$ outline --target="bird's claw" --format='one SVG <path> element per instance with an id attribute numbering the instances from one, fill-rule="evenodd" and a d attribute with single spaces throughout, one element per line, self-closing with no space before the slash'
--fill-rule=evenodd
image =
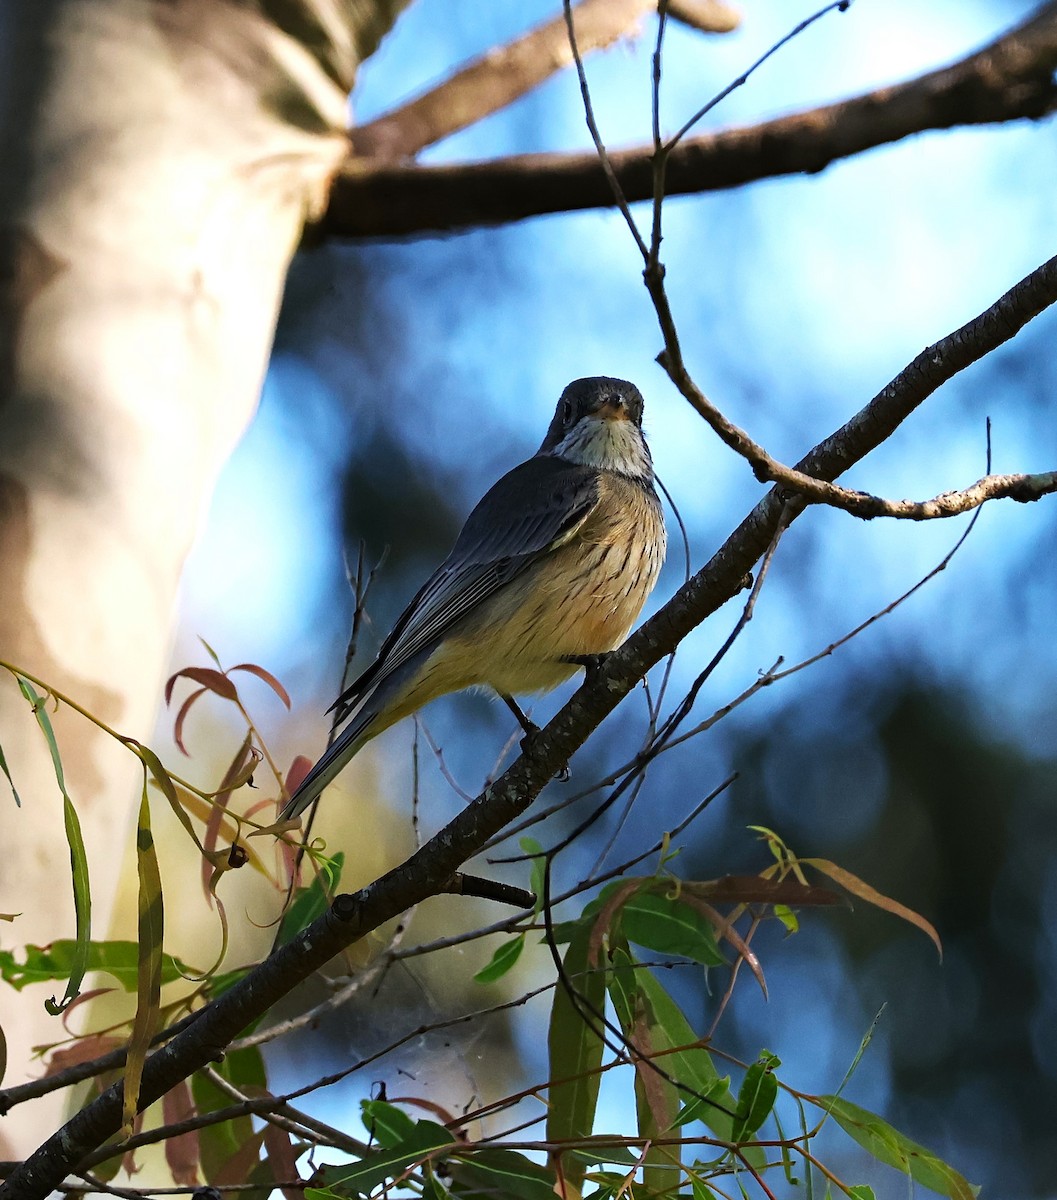
<path id="1" fill-rule="evenodd" d="M 529 722 L 532 728 L 526 730 L 525 734 L 520 741 L 520 748 L 523 753 L 527 753 L 531 750 L 536 737 L 540 732 L 539 727 Z M 554 777 L 558 782 L 565 783 L 569 781 L 570 777 L 570 772 L 567 764 L 561 767 L 556 773 Z"/>
<path id="2" fill-rule="evenodd" d="M 583 667 L 585 671 L 585 681 L 589 683 L 596 677 L 611 652 L 588 654 L 574 654 L 563 656 L 563 661 Z"/>

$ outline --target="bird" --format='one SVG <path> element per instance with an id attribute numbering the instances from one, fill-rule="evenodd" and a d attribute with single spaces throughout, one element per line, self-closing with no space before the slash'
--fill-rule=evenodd
<path id="1" fill-rule="evenodd" d="M 370 739 L 440 695 L 475 687 L 491 688 L 508 704 L 529 735 L 536 730 L 513 699 L 514 693 L 543 694 L 567 680 L 581 667 L 589 670 L 625 639 L 656 582 L 666 553 L 666 530 L 649 451 L 642 429 L 644 397 L 629 381 L 601 376 L 576 379 L 564 389 L 538 452 L 500 478 L 471 512 L 449 555 L 415 595 L 384 640 L 373 663 L 342 692 L 330 710 L 343 728 L 286 803 L 278 820 L 293 821 L 312 803 Z"/>

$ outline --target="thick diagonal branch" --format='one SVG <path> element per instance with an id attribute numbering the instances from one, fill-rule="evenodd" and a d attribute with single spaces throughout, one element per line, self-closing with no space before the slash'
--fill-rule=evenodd
<path id="1" fill-rule="evenodd" d="M 504 107 L 536 87 L 572 61 L 562 17 L 543 24 L 505 46 L 489 51 L 439 84 L 399 108 L 353 130 L 352 147 L 357 156 L 393 162 L 408 159 L 426 147 Z M 604 47 L 629 31 L 644 14 L 654 8 L 657 0 L 583 0 L 574 11 L 583 52 Z"/>
<path id="2" fill-rule="evenodd" d="M 862 94 L 851 99 L 753 125 L 685 140 L 669 157 L 665 192 L 675 195 L 728 189 L 767 177 L 820 172 L 831 163 L 923 131 L 1046 117 L 1057 107 L 1057 2 L 1051 0 L 1034 17 L 959 62 L 903 83 Z M 337 176 L 319 232 L 332 237 L 388 237 L 506 223 L 541 214 L 613 206 L 613 196 L 595 152 L 576 154 L 536 154 L 442 167 L 397 166 L 352 156 Z M 653 195 L 652 144 L 611 154 L 618 180 L 629 201 L 649 200 Z"/>
<path id="3" fill-rule="evenodd" d="M 772 488 L 704 567 L 624 645 L 611 655 L 537 736 L 528 751 L 413 856 L 355 894 L 338 897 L 330 910 L 197 1016 L 194 1021 L 146 1061 L 139 1100 L 144 1108 L 200 1067 L 220 1057 L 239 1033 L 339 952 L 410 907 L 442 891 L 459 868 L 505 826 L 523 813 L 551 778 L 652 666 L 675 649 L 686 635 L 735 594 L 774 536 L 779 520 L 795 517 L 781 488 Z M 831 481 L 878 446 L 940 385 L 1011 338 L 1044 307 L 1037 281 L 1053 268 L 1048 263 L 1005 294 L 991 308 L 920 356 L 840 429 L 813 449 L 797 466 L 797 470 Z M 116 1084 L 83 1109 L 17 1168 L 0 1189 L 0 1200 L 43 1200 L 84 1158 L 117 1134 L 122 1119 L 122 1089 Z"/>

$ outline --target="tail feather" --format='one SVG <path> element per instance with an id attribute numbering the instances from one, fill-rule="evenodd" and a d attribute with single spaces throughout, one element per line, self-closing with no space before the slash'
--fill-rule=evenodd
<path id="1" fill-rule="evenodd" d="M 279 815 L 278 821 L 293 820 L 299 816 L 322 792 L 344 768 L 347 763 L 373 735 L 370 728 L 379 714 L 378 708 L 372 705 L 362 709 L 342 732 L 314 765 Z"/>

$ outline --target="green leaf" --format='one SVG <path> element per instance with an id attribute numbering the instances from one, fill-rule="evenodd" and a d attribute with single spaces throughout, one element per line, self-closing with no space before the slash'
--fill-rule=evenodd
<path id="1" fill-rule="evenodd" d="M 368 1193 L 388 1180 L 400 1175 L 415 1164 L 429 1158 L 438 1150 L 455 1144 L 455 1138 L 446 1128 L 434 1122 L 419 1120 L 408 1135 L 393 1147 L 384 1147 L 375 1153 L 366 1155 L 356 1163 L 322 1167 L 317 1176 L 330 1187 L 339 1189 L 339 1194 L 347 1194 L 351 1191 L 362 1194 Z"/>
<path id="2" fill-rule="evenodd" d="M 786 1134 L 777 1110 L 773 1108 L 772 1112 L 777 1132 L 777 1138 L 781 1144 L 779 1148 L 783 1170 L 788 1184 L 793 1187 L 798 1187 L 801 1181 L 797 1173 L 797 1168 L 792 1147 L 795 1143 Z M 808 1167 L 809 1174 L 811 1169 L 809 1162 Z M 808 1188 L 810 1193 L 810 1182 Z"/>
<path id="3" fill-rule="evenodd" d="M 640 1162 L 640 1152 L 637 1146 L 634 1150 L 615 1144 L 610 1137 L 596 1147 L 591 1145 L 579 1146 L 566 1152 L 566 1157 L 575 1158 L 588 1166 L 596 1164 L 614 1164 L 619 1166 L 634 1167 Z"/>
<path id="4" fill-rule="evenodd" d="M 556 1178 L 554 1172 L 531 1161 L 520 1153 L 506 1150 L 485 1150 L 473 1152 L 472 1156 L 451 1163 L 452 1175 L 459 1196 L 494 1199 L 498 1197 L 525 1200 L 554 1200 Z"/>
<path id="5" fill-rule="evenodd" d="M 413 1135 L 415 1124 L 414 1120 L 402 1110 L 384 1101 L 378 1100 L 361 1100 L 361 1119 L 371 1138 L 385 1148 L 391 1148 Z"/>
<path id="6" fill-rule="evenodd" d="M 546 857 L 542 845 L 534 838 L 527 836 L 520 838 L 519 845 L 525 854 L 532 856 L 532 865 L 530 879 L 530 887 L 536 898 L 534 910 L 534 915 L 538 916 L 542 909 L 545 886 Z"/>
<path id="7" fill-rule="evenodd" d="M 777 1098 L 778 1085 L 773 1071 L 780 1061 L 767 1051 L 762 1051 L 759 1060 L 751 1065 L 746 1072 L 739 1092 L 736 1118 L 733 1125 L 732 1140 L 740 1142 L 755 1134 L 770 1114 Z"/>
<path id="8" fill-rule="evenodd" d="M 614 1172 L 592 1172 L 587 1181 L 598 1186 L 595 1190 L 587 1194 L 584 1200 L 611 1200 L 624 1186 L 625 1176 Z"/>
<path id="9" fill-rule="evenodd" d="M 299 889 L 282 920 L 276 942 L 277 946 L 286 944 L 304 928 L 324 912 L 329 906 L 331 897 L 339 885 L 345 858 L 344 852 L 338 852 L 333 857 L 323 861 L 318 872 L 307 887 Z"/>
<path id="10" fill-rule="evenodd" d="M 515 937 L 502 943 L 495 951 L 489 963 L 474 975 L 475 982 L 484 984 L 496 981 L 512 969 L 519 959 L 524 948 L 526 934 L 522 933 Z"/>
<path id="11" fill-rule="evenodd" d="M 788 906 L 784 904 L 775 904 L 772 910 L 774 915 L 782 924 L 789 933 L 793 934 L 799 932 L 799 921 L 795 912 Z"/>
<path id="12" fill-rule="evenodd" d="M 609 967 L 605 974 L 605 983 L 620 1025 L 626 1033 L 634 1024 L 639 991 L 635 961 L 631 956 L 626 943 L 622 940 L 614 946 L 611 954 Z"/>
<path id="13" fill-rule="evenodd" d="M 980 1188 L 969 1184 L 959 1173 L 928 1150 L 900 1133 L 878 1116 L 838 1096 L 819 1096 L 816 1101 L 856 1142 L 881 1162 L 901 1170 L 923 1186 L 954 1200 L 973 1200 Z"/>
<path id="14" fill-rule="evenodd" d="M 708 966 L 723 965 L 726 961 L 718 946 L 712 925 L 704 915 L 692 906 L 655 891 L 640 891 L 630 898 L 621 910 L 621 923 L 623 931 L 629 941 L 655 951 L 686 957 Z"/>
<path id="15" fill-rule="evenodd" d="M 43 948 L 31 945 L 21 948 L 25 958 L 18 960 L 12 951 L 0 951 L 0 978 L 17 990 L 22 990 L 26 985 L 63 979 L 69 976 L 77 950 L 77 943 L 69 939 L 61 939 Z M 136 991 L 138 975 L 138 944 L 130 941 L 89 942 L 87 960 L 87 971 L 101 970 L 112 976 L 126 992 Z M 195 974 L 195 970 L 169 954 L 162 956 L 162 984 Z"/>
<path id="16" fill-rule="evenodd" d="M 568 1140 L 589 1137 L 593 1128 L 600 1082 L 600 1072 L 604 1043 L 598 1032 L 600 1021 L 594 1014 L 603 1012 L 605 1003 L 605 972 L 588 966 L 589 927 L 585 925 L 578 928 L 563 957 L 564 975 L 583 1002 L 587 1018 L 569 995 L 561 980 L 555 990 L 548 1033 L 549 1079 L 546 1137 L 549 1142 L 559 1145 Z M 579 1188 L 585 1175 L 585 1165 L 577 1159 L 562 1154 L 563 1173 L 572 1190 Z"/>
<path id="17" fill-rule="evenodd" d="M 873 1190 L 870 1186 L 864 1185 L 854 1185 L 849 1188 L 849 1197 L 853 1200 L 875 1200 L 875 1195 Z"/>
<path id="18" fill-rule="evenodd" d="M 137 1109 L 143 1066 L 151 1041 L 159 1025 L 162 979 L 162 948 L 164 929 L 164 908 L 160 871 L 151 826 L 147 778 L 145 772 L 138 821 L 136 843 L 138 878 L 138 926 L 139 944 L 136 1011 L 128 1047 L 124 1074 L 123 1129 L 125 1136 L 130 1136 Z"/>
<path id="19" fill-rule="evenodd" d="M 72 885 L 74 894 L 76 935 L 73 962 L 62 1001 L 56 1003 L 53 997 L 45 1002 L 45 1008 L 52 1015 L 60 1015 L 80 993 L 80 987 L 87 969 L 88 955 L 91 942 L 91 896 L 87 856 L 78 816 L 71 799 L 64 791 L 64 825 L 70 852 Z"/>
<path id="20" fill-rule="evenodd" d="M 693 1200 L 715 1200 L 715 1194 L 712 1189 L 699 1178 L 696 1174 L 692 1174 L 690 1178 Z"/>
<path id="21" fill-rule="evenodd" d="M 21 807 L 21 801 L 15 785 L 1 746 L 0 747 L 0 768 L 6 778 L 14 798 L 17 807 Z"/>
<path id="22" fill-rule="evenodd" d="M 71 874 L 75 908 L 75 950 L 63 999 L 57 1003 L 53 996 L 45 1002 L 45 1008 L 52 1015 L 59 1015 L 77 998 L 87 967 L 88 949 L 91 939 L 91 896 L 87 857 L 78 815 L 65 785 L 63 768 L 55 734 L 43 699 L 27 679 L 17 675 L 18 686 L 24 697 L 30 702 L 34 716 L 45 737 L 51 756 L 56 780 L 64 802 L 64 826 L 70 852 Z"/>
<path id="23" fill-rule="evenodd" d="M 232 1120 L 205 1126 L 198 1131 L 202 1169 L 207 1183 L 212 1183 L 225 1164 L 255 1135 L 251 1116 L 243 1116 Z M 214 1069 L 226 1080 L 236 1085 L 242 1091 L 264 1090 L 268 1084 L 262 1056 L 257 1046 L 226 1053 L 222 1060 L 214 1065 Z M 230 1106 L 231 1098 L 205 1076 L 197 1072 L 191 1079 L 191 1088 L 196 1110 L 201 1114 Z"/>
<path id="24" fill-rule="evenodd" d="M 551 938 L 555 945 L 567 945 L 580 930 L 590 926 L 591 922 L 582 918 L 574 920 L 555 923 L 551 928 Z"/>
<path id="25" fill-rule="evenodd" d="M 435 1175 L 430 1171 L 423 1185 L 422 1194 L 423 1200 L 448 1200 L 450 1193 Z"/>

